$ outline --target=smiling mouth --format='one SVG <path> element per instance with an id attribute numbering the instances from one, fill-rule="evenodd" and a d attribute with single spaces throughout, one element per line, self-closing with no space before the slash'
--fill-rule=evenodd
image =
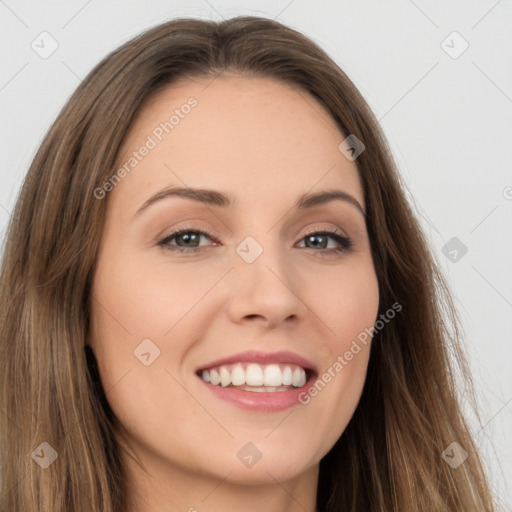
<path id="1" fill-rule="evenodd" d="M 294 390 L 303 386 L 314 377 L 314 371 L 291 363 L 278 363 L 264 364 L 239 362 L 239 363 L 222 365 L 206 369 L 197 370 L 196 375 L 201 378 L 204 382 L 214 386 L 226 388 L 235 388 L 243 391 L 258 392 L 277 392 Z"/>

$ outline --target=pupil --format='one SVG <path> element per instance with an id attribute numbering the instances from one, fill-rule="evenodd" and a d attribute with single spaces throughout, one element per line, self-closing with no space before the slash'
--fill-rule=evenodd
<path id="1" fill-rule="evenodd" d="M 318 243 L 318 239 L 321 238 L 323 238 L 325 242 L 325 236 L 323 235 L 312 235 L 308 237 L 310 241 L 314 241 L 313 244 L 316 248 L 317 247 L 320 245 L 324 248 L 325 243 L 320 243 Z"/>
<path id="2" fill-rule="evenodd" d="M 193 234 L 192 235 L 188 234 L 185 234 L 181 235 L 183 240 L 187 246 L 187 243 L 195 238 L 197 239 L 197 235 Z"/>

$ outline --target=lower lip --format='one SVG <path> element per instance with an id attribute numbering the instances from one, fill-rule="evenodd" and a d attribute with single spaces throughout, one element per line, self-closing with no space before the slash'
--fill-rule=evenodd
<path id="1" fill-rule="evenodd" d="M 309 379 L 304 386 L 286 391 L 264 392 L 259 392 L 247 391 L 231 387 L 224 387 L 210 384 L 202 380 L 202 378 L 198 377 L 205 386 L 216 396 L 235 405 L 239 408 L 261 412 L 275 412 L 287 409 L 296 405 L 302 405 L 299 399 L 299 395 L 307 390 L 313 382 L 313 378 Z"/>

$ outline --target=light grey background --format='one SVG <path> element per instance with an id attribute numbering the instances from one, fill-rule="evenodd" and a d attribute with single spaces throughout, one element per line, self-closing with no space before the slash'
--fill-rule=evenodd
<path id="1" fill-rule="evenodd" d="M 261 15 L 276 19 L 305 33 L 323 47 L 358 86 L 381 122 L 410 193 L 410 199 L 421 220 L 436 255 L 453 290 L 465 331 L 465 341 L 481 403 L 482 425 L 471 419 L 472 430 L 489 466 L 492 484 L 504 508 L 512 503 L 512 151 L 512 2 L 508 0 L 434 2 L 405 0 L 348 2 L 295 0 L 238 2 L 225 0 L 167 1 L 113 1 L 85 0 L 34 2 L 26 0 L 0 0 L 0 125 L 0 229 L 3 235 L 24 175 L 44 135 L 64 103 L 90 69 L 110 51 L 150 26 L 178 16 L 220 19 L 245 14 Z M 443 246 L 455 237 L 468 248 L 466 254 L 450 244 L 443 254 Z M 30 45 L 42 52 L 51 50 L 52 38 L 59 44 L 56 52 L 44 59 Z M 458 56 L 467 41 L 469 48 Z M 51 36 L 39 35 L 46 30 Z"/>

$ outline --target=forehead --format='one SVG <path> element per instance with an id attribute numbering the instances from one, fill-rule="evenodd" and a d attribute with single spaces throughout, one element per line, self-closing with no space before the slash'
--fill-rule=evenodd
<path id="1" fill-rule="evenodd" d="M 299 195 L 313 189 L 339 187 L 351 194 L 364 206 L 363 193 L 356 165 L 343 156 L 338 147 L 345 137 L 328 112 L 313 96 L 301 89 L 271 78 L 247 77 L 231 74 L 224 74 L 215 78 L 186 79 L 168 87 L 152 97 L 143 107 L 135 120 L 121 149 L 116 169 L 124 166 L 130 173 L 114 190 L 115 201 L 132 202 L 134 211 L 147 196 L 160 188 L 172 185 L 202 187 L 230 191 L 243 202 L 261 201 L 262 197 L 274 202 L 293 201 Z"/>

